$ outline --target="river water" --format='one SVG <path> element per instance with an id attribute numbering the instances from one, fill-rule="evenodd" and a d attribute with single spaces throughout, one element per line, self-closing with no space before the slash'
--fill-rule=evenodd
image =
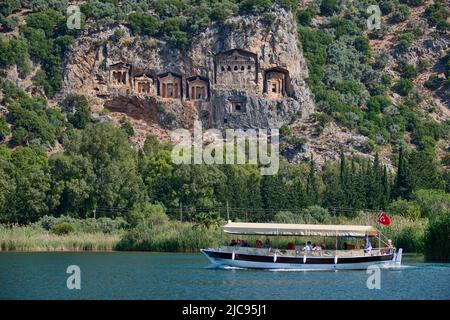
<path id="1" fill-rule="evenodd" d="M 421 257 L 404 255 L 403 267 L 398 269 L 381 270 L 380 289 L 368 289 L 367 280 L 370 275 L 363 271 L 266 271 L 235 269 L 216 269 L 211 267 L 205 257 L 200 254 L 178 254 L 130 252 L 84 253 L 0 253 L 0 299 L 284 299 L 308 299 L 317 300 L 342 299 L 450 299 L 450 263 L 424 263 Z M 81 289 L 68 290 L 67 279 L 72 275 L 65 272 L 70 264 L 80 267 L 80 279 Z"/>

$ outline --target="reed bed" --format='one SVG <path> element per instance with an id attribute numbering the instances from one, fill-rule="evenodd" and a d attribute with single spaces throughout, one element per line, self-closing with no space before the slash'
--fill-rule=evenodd
<path id="1" fill-rule="evenodd" d="M 66 235 L 57 235 L 43 229 L 29 226 L 15 227 L 10 228 L 8 227 L 0 226 L 0 251 L 110 251 L 114 250 L 122 235 L 121 233 L 106 234 L 101 232 L 91 233 L 73 233 Z"/>
<path id="2" fill-rule="evenodd" d="M 197 252 L 202 248 L 216 247 L 230 243 L 232 239 L 237 240 L 246 240 L 249 246 L 253 246 L 256 240 L 266 241 L 266 237 L 250 236 L 246 237 L 224 234 L 221 227 L 212 227 L 196 226 L 192 223 L 175 221 L 169 221 L 158 225 L 140 224 L 132 228 L 116 230 L 110 233 L 98 231 L 90 232 L 77 230 L 65 235 L 59 235 L 36 225 L 13 227 L 0 226 L 0 251 L 111 251 L 115 250 L 130 251 L 179 252 Z M 416 252 L 420 253 L 424 251 L 424 236 L 427 225 L 427 219 L 413 220 L 399 216 L 391 216 L 392 223 L 388 228 L 378 224 L 377 227 L 385 237 L 392 239 L 396 247 L 402 247 L 408 253 Z M 335 239 L 323 237 L 269 237 L 273 248 L 286 248 L 289 242 L 301 245 L 308 241 L 322 245 L 329 249 L 335 247 Z M 362 215 L 352 218 L 336 217 L 335 224 L 359 224 L 364 225 L 368 223 L 367 217 Z M 362 239 L 339 239 L 338 248 L 345 242 L 362 246 Z"/>

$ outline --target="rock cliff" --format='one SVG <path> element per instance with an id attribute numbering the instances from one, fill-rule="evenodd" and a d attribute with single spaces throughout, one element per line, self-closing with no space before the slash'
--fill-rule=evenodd
<path id="1" fill-rule="evenodd" d="M 104 107 L 111 111 L 126 113 L 144 126 L 169 130 L 179 127 L 191 128 L 195 119 L 201 119 L 206 127 L 227 128 L 256 128 L 279 127 L 283 124 L 292 122 L 297 118 L 307 119 L 314 109 L 313 99 L 304 80 L 308 73 L 305 61 L 298 45 L 296 25 L 292 14 L 275 5 L 268 14 L 258 15 L 235 16 L 222 23 L 215 23 L 199 34 L 190 39 L 188 48 L 184 50 L 176 49 L 164 42 L 153 38 L 132 35 L 128 27 L 122 24 L 113 29 L 87 32 L 79 38 L 64 62 L 64 91 L 60 98 L 70 93 L 79 93 L 87 96 L 90 101 L 94 112 L 101 112 Z M 220 54 L 233 51 L 234 49 L 242 50 L 242 58 L 237 52 L 235 59 L 246 59 L 246 52 L 254 58 L 256 77 L 247 83 L 234 83 L 242 76 L 218 78 L 222 71 L 217 58 Z M 118 63 L 130 66 L 129 76 L 130 80 L 121 88 L 111 86 L 111 66 Z M 208 90 L 200 99 L 193 99 L 188 81 L 192 77 L 197 76 L 206 79 Z M 175 89 L 180 91 L 169 99 L 161 77 L 165 73 L 180 75 L 179 88 L 177 81 Z M 144 73 L 151 78 L 151 91 L 137 94 L 133 78 Z M 285 82 L 280 81 L 280 88 L 268 86 L 269 69 L 279 73 Z M 114 36 L 120 28 L 123 36 L 117 40 Z M 235 66 L 233 70 L 227 70 L 223 72 L 242 72 Z M 279 95 L 271 94 L 278 89 Z"/>

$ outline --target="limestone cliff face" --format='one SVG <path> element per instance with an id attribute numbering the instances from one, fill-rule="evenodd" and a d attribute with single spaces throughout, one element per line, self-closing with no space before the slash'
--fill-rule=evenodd
<path id="1" fill-rule="evenodd" d="M 126 26 L 119 25 L 126 35 L 118 41 L 111 41 L 115 28 L 86 34 L 79 38 L 65 59 L 63 95 L 74 92 L 86 95 L 93 106 L 93 111 L 100 111 L 104 106 L 113 111 L 124 112 L 136 118 L 169 130 L 178 127 L 191 127 L 194 120 L 201 119 L 206 127 L 227 128 L 256 128 L 279 127 L 285 123 L 290 123 L 296 118 L 307 118 L 314 108 L 313 100 L 304 80 L 307 76 L 306 64 L 298 45 L 296 25 L 292 14 L 275 5 L 266 15 L 235 16 L 220 24 L 214 24 L 190 40 L 188 50 L 178 50 L 157 39 L 132 36 Z M 127 66 L 127 79 L 118 85 L 112 83 L 115 79 L 111 71 L 118 62 Z M 144 75 L 150 79 L 144 93 L 141 88 L 137 81 Z M 196 83 L 203 83 L 205 87 L 199 87 Z"/>

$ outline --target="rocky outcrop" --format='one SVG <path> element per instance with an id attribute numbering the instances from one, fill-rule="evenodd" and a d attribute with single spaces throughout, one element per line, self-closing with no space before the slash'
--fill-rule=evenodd
<path id="1" fill-rule="evenodd" d="M 279 6 L 275 6 L 264 16 L 255 15 L 235 16 L 220 24 L 213 24 L 203 32 L 193 37 L 187 50 L 178 50 L 157 39 L 131 35 L 127 27 L 122 25 L 118 26 L 126 33 L 118 42 L 111 39 L 115 29 L 110 29 L 91 33 L 87 32 L 78 39 L 72 50 L 65 59 L 64 76 L 64 94 L 76 92 L 87 96 L 95 112 L 99 112 L 104 106 L 113 111 L 123 112 L 132 116 L 138 114 L 140 118 L 150 122 L 156 122 L 162 127 L 170 130 L 179 127 L 190 127 L 195 119 L 200 119 L 206 127 L 258 128 L 279 127 L 285 123 L 290 123 L 296 118 L 308 118 L 314 108 L 312 97 L 304 80 L 308 74 L 305 61 L 298 45 L 296 24 L 292 15 Z M 184 95 L 178 99 L 165 99 L 161 97 L 160 89 L 155 89 L 150 96 L 135 95 L 132 84 L 125 90 L 112 90 L 110 84 L 111 79 L 108 68 L 119 61 L 131 65 L 130 77 L 144 73 L 154 76 L 156 86 L 158 74 L 169 72 L 182 76 L 181 86 L 185 86 L 189 77 L 200 76 L 209 80 L 209 95 L 207 101 L 189 101 L 184 88 Z M 254 88 L 240 87 L 235 83 L 217 83 L 217 55 L 232 49 L 241 49 L 256 55 L 257 71 Z M 264 87 L 265 71 L 272 68 L 280 68 L 288 71 L 286 94 L 278 97 L 269 97 Z M 243 107 L 236 108 L 233 104 L 236 99 L 245 103 Z"/>

